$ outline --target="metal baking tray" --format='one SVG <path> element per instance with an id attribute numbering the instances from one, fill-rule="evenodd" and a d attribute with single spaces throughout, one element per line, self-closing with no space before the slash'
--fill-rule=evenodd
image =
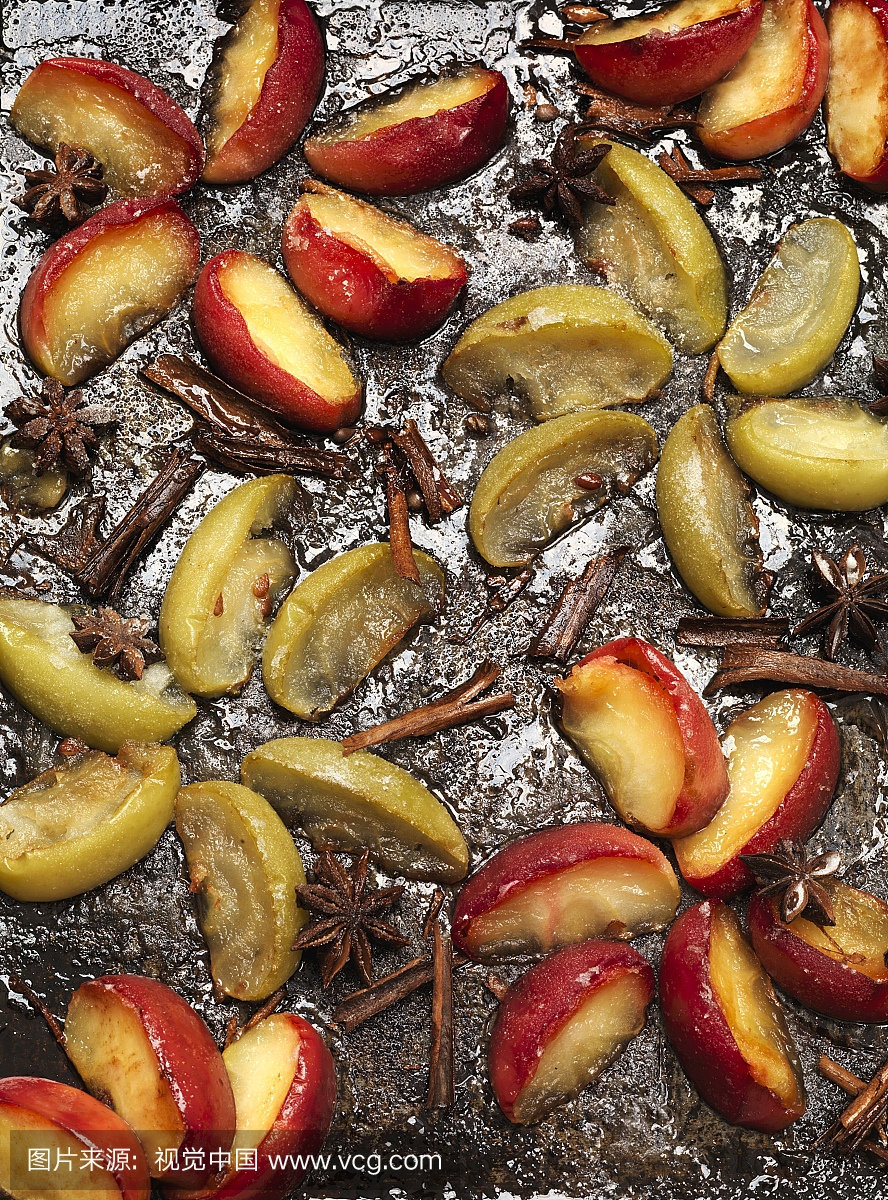
<path id="1" fill-rule="evenodd" d="M 816 1058 L 825 1049 L 864 1076 L 888 1054 L 888 1027 L 840 1026 L 786 1001 L 811 1097 L 807 1115 L 786 1133 L 772 1138 L 730 1127 L 698 1100 L 666 1043 L 655 1004 L 643 1032 L 595 1084 L 536 1128 L 513 1128 L 499 1113 L 486 1078 L 486 1040 L 495 1002 L 483 985 L 486 969 L 467 967 L 456 975 L 457 1085 L 453 1111 L 423 1113 L 430 1029 L 428 989 L 346 1036 L 328 1028 L 332 1008 L 357 983 L 346 970 L 325 995 L 309 954 L 287 989 L 287 1004 L 327 1030 L 341 1080 L 338 1113 L 327 1146 L 334 1159 L 305 1186 L 307 1196 L 669 1197 L 708 1200 L 758 1196 L 864 1200 L 885 1194 L 885 1167 L 867 1158 L 840 1159 L 808 1147 L 844 1104 L 836 1088 L 817 1076 Z M 548 548 L 535 579 L 519 599 L 464 646 L 452 642 L 483 610 L 485 567 L 468 543 L 463 509 L 433 529 L 414 519 L 415 540 L 447 569 L 448 610 L 433 626 L 423 626 L 320 725 L 310 729 L 272 705 L 255 677 L 240 696 L 206 704 L 176 740 L 186 779 L 237 778 L 242 755 L 268 738 L 314 731 L 336 738 L 425 701 L 468 675 L 487 654 L 502 664 L 517 707 L 473 726 L 381 748 L 382 755 L 415 772 L 453 807 L 476 861 L 518 834 L 568 820 L 616 820 L 595 781 L 556 729 L 550 709 L 552 668 L 522 657 L 560 588 L 595 552 L 623 543 L 635 547 L 576 652 L 619 634 L 639 633 L 673 655 L 692 683 L 701 689 L 716 665 L 713 655 L 674 647 L 675 624 L 697 607 L 672 574 L 657 523 L 651 476 Z M 522 101 L 527 82 L 569 118 L 581 110 L 566 56 L 518 51 L 519 39 L 562 32 L 554 4 L 471 0 L 316 0 L 328 47 L 326 85 L 314 124 L 374 94 L 456 61 L 479 61 L 505 71 L 514 99 L 508 144 L 483 170 L 458 186 L 382 204 L 459 248 L 473 267 L 466 297 L 441 330 L 418 345 L 400 347 L 353 340 L 372 421 L 415 417 L 437 457 L 467 496 L 494 452 L 530 424 L 517 404 L 497 407 L 492 437 L 478 441 L 464 436 L 465 407 L 441 382 L 437 368 L 469 320 L 519 290 L 552 282 L 601 282 L 580 263 L 566 234 L 553 228 L 531 245 L 511 237 L 506 192 L 529 160 L 548 151 L 558 127 L 538 122 Z M 32 905 L 0 900 L 0 1074 L 32 1073 L 76 1083 L 43 1023 L 7 981 L 16 976 L 29 980 L 58 1015 L 81 980 L 107 972 L 145 973 L 165 980 L 198 1008 L 220 1040 L 236 1003 L 217 1003 L 188 892 L 181 848 L 169 830 L 146 860 L 102 888 L 71 901 Z M 17 343 L 16 308 L 21 289 L 48 241 L 9 200 L 40 156 L 11 132 L 6 117 L 19 84 L 35 64 L 56 53 L 106 57 L 149 75 L 195 116 L 214 40 L 228 27 L 207 0 L 6 0 L 3 7 L 2 210 L 0 401 L 8 402 L 37 379 Z M 707 216 L 731 269 L 733 305 L 741 304 L 784 229 L 808 215 L 833 214 L 852 226 L 866 277 L 859 311 L 830 368 L 809 391 L 874 397 L 869 355 L 888 352 L 884 266 L 888 239 L 885 203 L 838 179 L 825 151 L 820 118 L 796 144 L 767 161 L 762 184 L 720 191 Z M 94 479 L 114 523 L 191 423 L 186 411 L 139 380 L 136 369 L 166 351 L 197 354 L 185 303 L 85 386 L 124 418 L 121 434 L 104 446 Z M 844 746 L 843 783 L 819 839 L 845 851 L 848 881 L 887 896 L 885 713 L 864 697 L 836 705 Z M 858 539 L 875 569 L 888 569 L 883 509 L 853 517 L 798 513 L 760 494 L 756 500 L 767 567 L 776 573 L 771 612 L 796 618 L 813 605 L 808 567 L 812 544 L 838 553 Z M 280 229 L 307 169 L 298 149 L 257 180 L 236 189 L 196 189 L 183 202 L 202 233 L 204 258 L 233 245 L 280 262 Z M 305 502 L 294 521 L 293 542 L 303 573 L 345 549 L 386 536 L 384 500 L 368 463 L 354 484 L 303 481 Z M 238 480 L 212 468 L 205 473 L 124 588 L 119 608 L 156 617 L 164 584 L 189 531 Z M 57 738 L 0 693 L 0 787 L 3 795 L 53 763 Z M 37 558 L 8 553 L 23 534 L 54 532 L 81 493 L 75 487 L 58 513 L 34 520 L 0 511 L 0 559 L 10 583 L 19 567 L 52 584 L 47 596 L 66 603 L 80 598 L 67 578 Z M 661 435 L 698 398 L 705 360 L 680 357 L 662 399 L 637 407 Z M 440 1154 L 440 1167 L 374 1175 L 341 1168 L 336 1156 L 388 1148 Z M 399 918 L 418 946 L 431 886 L 410 883 Z M 763 689 L 716 696 L 710 708 L 720 728 Z M 656 964 L 663 937 L 649 936 L 633 943 Z M 377 956 L 380 974 L 409 957 L 410 948 Z M 866 665 L 853 649 L 846 662 Z"/>

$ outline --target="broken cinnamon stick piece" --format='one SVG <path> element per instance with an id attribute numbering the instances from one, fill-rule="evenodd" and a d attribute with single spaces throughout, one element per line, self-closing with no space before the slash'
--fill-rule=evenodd
<path id="1" fill-rule="evenodd" d="M 509 990 L 509 985 L 493 973 L 489 973 L 484 982 L 485 988 L 500 1002 Z"/>
<path id="2" fill-rule="evenodd" d="M 454 1036 L 452 978 L 452 947 L 450 938 L 437 923 L 434 930 L 433 956 L 432 1039 L 431 1044 L 429 1085 L 425 1104 L 425 1108 L 451 1107 L 455 1099 L 454 1062 Z"/>
<path id="3" fill-rule="evenodd" d="M 588 108 L 577 130 L 601 131 L 625 134 L 647 144 L 651 144 L 653 133 L 696 126 L 698 122 L 695 114 L 688 109 L 672 106 L 651 107 L 635 104 L 583 82 L 575 84 L 577 91 L 588 98 Z"/>
<path id="4" fill-rule="evenodd" d="M 772 681 L 810 688 L 888 696 L 888 677 L 853 669 L 815 657 L 803 656 L 747 645 L 727 646 L 719 668 L 704 690 L 706 696 L 739 683 L 762 681 Z"/>
<path id="5" fill-rule="evenodd" d="M 414 557 L 409 525 L 409 511 L 407 503 L 407 486 L 394 455 L 393 443 L 389 438 L 379 444 L 382 460 L 381 473 L 384 479 L 389 520 L 391 554 L 397 574 L 419 584 L 420 574 Z"/>
<path id="6" fill-rule="evenodd" d="M 25 981 L 17 977 L 10 977 L 8 987 L 12 991 L 22 993 L 44 1020 L 57 1043 L 67 1055 L 67 1050 L 65 1034 L 63 1028 L 49 1009 L 47 1005 L 31 986 Z"/>
<path id="7" fill-rule="evenodd" d="M 675 146 L 671 154 L 664 151 L 658 156 L 658 164 L 673 180 L 680 187 L 701 205 L 707 206 L 712 203 L 715 196 L 713 185 L 731 185 L 762 180 L 762 171 L 755 166 L 742 165 L 714 168 L 693 168 L 680 147 Z"/>
<path id="8" fill-rule="evenodd" d="M 335 479 L 352 479 L 355 473 L 347 456 L 340 452 L 293 444 L 283 445 L 273 444 L 267 445 L 257 440 L 198 429 L 192 433 L 192 442 L 196 450 L 206 458 L 235 473 L 247 472 L 262 475 L 282 473 L 293 474 L 300 473 Z"/>
<path id="9" fill-rule="evenodd" d="M 389 975 L 375 981 L 372 985 L 351 994 L 337 1006 L 333 1013 L 333 1021 L 343 1026 L 346 1032 L 350 1032 L 367 1020 L 388 1008 L 432 980 L 433 968 L 431 958 L 417 958 Z"/>
<path id="10" fill-rule="evenodd" d="M 515 698 L 511 691 L 477 701 L 473 699 L 491 687 L 501 673 L 501 667 L 487 660 L 466 682 L 437 700 L 391 720 L 348 736 L 342 740 L 343 753 L 347 755 L 363 748 L 409 737 L 423 736 L 470 722 L 514 706 Z"/>
<path id="11" fill-rule="evenodd" d="M 786 618 L 726 618 L 712 615 L 701 617 L 683 617 L 679 620 L 676 641 L 678 645 L 719 648 L 737 644 L 778 650 L 782 638 L 788 633 L 790 621 Z"/>
<path id="12" fill-rule="evenodd" d="M 605 555 L 591 559 L 580 576 L 566 585 L 543 629 L 531 644 L 528 655 L 537 658 L 552 658 L 561 663 L 566 662 L 606 593 L 628 551 L 627 547 L 621 547 Z"/>
<path id="13" fill-rule="evenodd" d="M 445 897 L 443 890 L 439 887 L 436 890 L 433 896 L 424 922 L 423 931 L 423 939 L 428 940 L 432 933 L 436 922 L 444 903 Z"/>
<path id="14" fill-rule="evenodd" d="M 702 386 L 702 393 L 704 401 L 711 404 L 713 400 L 718 373 L 720 369 L 720 361 L 717 347 L 711 355 Z"/>
<path id="15" fill-rule="evenodd" d="M 173 449 L 163 468 L 109 535 L 100 544 L 80 570 L 73 574 L 92 598 L 106 597 L 111 600 L 118 594 L 129 571 L 144 550 L 151 544 L 204 469 L 204 464 L 179 449 Z"/>
<path id="16" fill-rule="evenodd" d="M 464 503 L 463 498 L 446 476 L 425 441 L 415 421 L 407 418 L 402 433 L 392 433 L 392 440 L 405 457 L 423 498 L 430 522 L 434 523 L 462 507 Z"/>
<path id="17" fill-rule="evenodd" d="M 818 1065 L 819 1072 L 826 1078 L 835 1083 L 849 1094 L 853 1096 L 859 1095 L 867 1086 L 865 1082 L 826 1055 L 821 1055 Z"/>
<path id="18" fill-rule="evenodd" d="M 267 999 L 263 1003 L 250 1017 L 241 1029 L 238 1036 L 253 1028 L 271 1015 L 280 1004 L 284 998 L 285 994 L 285 988 L 281 987 Z"/>

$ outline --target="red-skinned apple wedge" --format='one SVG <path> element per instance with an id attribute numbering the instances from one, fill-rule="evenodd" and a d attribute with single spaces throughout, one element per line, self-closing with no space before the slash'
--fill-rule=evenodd
<path id="1" fill-rule="evenodd" d="M 337 1087 L 334 1061 L 322 1037 L 308 1022 L 294 1013 L 276 1013 L 250 1028 L 224 1050 L 223 1058 L 232 1084 L 237 1112 L 237 1129 L 231 1151 L 232 1165 L 197 1192 L 173 1187 L 165 1188 L 170 1200 L 249 1200 L 258 1196 L 266 1200 L 283 1200 L 302 1181 L 307 1171 L 296 1166 L 282 1167 L 273 1164 L 288 1156 L 309 1156 L 321 1150 L 334 1114 Z M 242 1165 L 247 1159 L 255 1159 L 255 1165 Z"/>
<path id="2" fill-rule="evenodd" d="M 533 1124 L 545 1118 L 555 1107 L 573 1098 L 605 1069 L 643 1028 L 647 1006 L 654 995 L 654 975 L 648 962 L 626 943 L 589 941 L 559 950 L 518 979 L 509 989 L 500 1003 L 490 1040 L 488 1062 L 491 1086 L 504 1115 L 515 1124 Z"/>
<path id="3" fill-rule="evenodd" d="M 802 915 L 788 924 L 781 920 L 778 898 L 755 894 L 750 903 L 747 920 L 756 954 L 774 981 L 785 991 L 807 1007 L 839 1020 L 878 1023 L 888 1022 L 888 904 L 876 897 L 833 880 L 822 881 L 833 903 L 836 925 L 820 928 Z"/>
<path id="4" fill-rule="evenodd" d="M 311 179 L 303 184 L 303 195 L 291 211 L 284 227 L 282 249 L 287 270 L 296 287 L 319 311 L 353 333 L 388 341 L 417 340 L 437 328 L 444 320 L 468 279 L 466 264 L 456 251 L 374 207 Z"/>
<path id="5" fill-rule="evenodd" d="M 304 154 L 313 172 L 345 188 L 376 195 L 404 195 L 430 190 L 462 180 L 485 164 L 502 145 L 508 121 L 509 95 L 503 74 L 473 66 L 429 83 L 416 85 L 394 98 L 375 100 L 347 115 L 344 121 L 305 141 Z"/>
<path id="6" fill-rule="evenodd" d="M 789 690 L 774 693 L 738 716 L 726 732 L 725 743 L 729 746 L 728 771 L 730 790 L 726 800 L 707 828 L 673 843 L 677 861 L 684 879 L 702 894 L 726 900 L 753 884 L 753 874 L 739 856 L 771 852 L 781 839 L 806 841 L 825 817 L 837 783 L 841 756 L 838 734 L 828 709 L 816 695 L 807 691 Z"/>
<path id="7" fill-rule="evenodd" d="M 67 386 L 77 384 L 118 356 L 129 343 L 163 317 L 173 307 L 193 279 L 199 262 L 200 243 L 198 231 L 173 199 L 155 198 L 120 201 L 103 209 L 50 246 L 33 271 L 22 294 L 19 319 L 23 347 L 36 367 Z"/>
<path id="8" fill-rule="evenodd" d="M 193 319 L 198 338 L 214 370 L 236 388 L 281 414 L 289 423 L 310 431 L 328 433 L 354 421 L 360 411 L 362 390 L 340 347 L 283 277 L 264 260 L 242 251 L 228 250 L 209 260 L 199 275 L 194 294 Z"/>
<path id="9" fill-rule="evenodd" d="M 829 149 L 844 174 L 876 192 L 888 192 L 888 0 L 833 0 L 825 17 L 831 48 L 831 63 L 825 109 Z"/>
<path id="10" fill-rule="evenodd" d="M 221 45 L 215 71 L 216 85 L 207 131 L 207 161 L 202 180 L 216 185 L 247 182 L 277 162 L 298 139 L 318 100 L 324 73 L 324 47 L 317 21 L 304 0 L 252 0 Z"/>
<path id="11" fill-rule="evenodd" d="M 595 937 L 628 938 L 665 927 L 674 917 L 679 898 L 678 883 L 670 863 L 655 845 L 622 827 L 594 822 L 549 828 L 517 840 L 495 854 L 462 888 L 452 920 L 453 945 L 472 958 L 487 959 L 548 952 L 559 946 Z"/>
<path id="12" fill-rule="evenodd" d="M 666 1032 L 683 1069 L 703 1099 L 730 1123 L 770 1133 L 784 1129 L 804 1115 L 806 1101 L 802 1074 L 783 1014 L 766 974 L 742 932 L 738 917 L 721 901 L 707 899 L 682 914 L 669 930 L 660 966 L 660 999 Z"/>
<path id="13" fill-rule="evenodd" d="M 133 1129 L 109 1108 L 81 1090 L 47 1079 L 19 1076 L 0 1079 L 0 1190 L 12 1200 L 37 1200 L 67 1191 L 101 1200 L 149 1200 L 150 1178 L 146 1157 Z M 45 1172 L 29 1169 L 28 1147 L 46 1149 L 52 1164 Z M 57 1161 L 65 1164 L 64 1189 L 58 1188 L 58 1172 L 53 1171 Z"/>
<path id="14" fill-rule="evenodd" d="M 620 816 L 630 825 L 660 837 L 682 837 L 708 825 L 728 793 L 727 771 L 715 728 L 703 703 L 674 664 L 653 646 L 639 638 L 621 638 L 600 647 L 575 666 L 566 680 L 555 680 L 562 697 L 561 726 L 597 773 Z"/>
<path id="15" fill-rule="evenodd" d="M 79 986 L 68 1007 L 65 1030 L 67 1054 L 90 1092 L 106 1101 L 137 1131 L 143 1145 L 153 1177 L 181 1186 L 198 1187 L 213 1173 L 212 1153 L 229 1151 L 236 1126 L 234 1097 L 222 1057 L 206 1025 L 190 1005 L 165 985 L 154 979 L 130 975 L 103 976 Z M 186 1151 L 194 1151 L 193 1160 L 186 1157 Z"/>
<path id="16" fill-rule="evenodd" d="M 682 0 L 652 15 L 596 22 L 572 46 L 581 66 L 596 85 L 643 105 L 674 105 L 699 94 L 726 75 L 743 57 L 756 35 L 762 20 L 762 0 Z"/>
<path id="17" fill-rule="evenodd" d="M 704 94 L 698 113 L 698 134 L 705 148 L 716 157 L 743 162 L 777 152 L 801 135 L 809 126 L 823 98 L 830 69 L 829 39 L 824 22 L 811 0 L 765 0 L 761 26 L 749 50 L 732 72 Z"/>
<path id="18" fill-rule="evenodd" d="M 188 190 L 199 176 L 204 164 L 204 145 L 192 121 L 167 93 L 142 76 L 118 64 L 97 59 L 68 57 L 45 60 L 30 73 L 18 93 L 10 114 L 11 123 L 22 136 L 54 155 L 62 142 L 91 152 L 104 168 L 105 181 L 122 196 L 170 196 Z"/>

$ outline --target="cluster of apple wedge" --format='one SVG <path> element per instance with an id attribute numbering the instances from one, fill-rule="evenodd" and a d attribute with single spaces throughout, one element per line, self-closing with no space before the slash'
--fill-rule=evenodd
<path id="1" fill-rule="evenodd" d="M 558 947 L 596 937 L 628 939 L 667 926 L 674 917 L 679 899 L 679 884 L 667 859 L 653 844 L 620 826 L 587 823 L 550 828 L 520 839 L 495 854 L 462 888 L 452 919 L 453 943 L 472 958 L 484 960 L 546 953 Z"/>
<path id="2" fill-rule="evenodd" d="M 150 852 L 171 820 L 181 774 L 176 753 L 171 747 L 125 743 L 115 759 L 99 751 L 87 751 L 65 765 L 45 772 L 12 793 L 0 807 L 0 889 L 17 899 L 28 901 L 52 901 L 80 894 L 111 880 Z"/>
<path id="3" fill-rule="evenodd" d="M 273 475 L 240 485 L 213 508 L 190 536 L 175 567 L 164 594 L 159 622 L 159 638 L 169 668 L 184 691 L 210 699 L 242 688 L 252 672 L 260 641 L 269 623 L 275 602 L 291 586 L 298 569 L 292 552 L 276 537 L 263 536 L 290 511 L 297 494 L 297 485 L 291 476 Z"/>
<path id="4" fill-rule="evenodd" d="M 282 250 L 287 271 L 298 289 L 320 312 L 353 333 L 388 341 L 412 340 L 428 334 L 442 323 L 468 280 L 466 262 L 456 251 L 375 207 L 314 180 L 303 182 L 303 194 L 291 211 L 284 226 Z"/>
<path id="5" fill-rule="evenodd" d="M 156 323 L 175 305 L 196 275 L 200 250 L 199 233 L 174 199 L 162 198 L 122 200 L 106 207 L 54 243 L 41 258 L 23 290 L 19 313 L 22 343 L 30 359 L 43 372 L 67 386 L 79 383 L 115 359 L 132 340 Z"/>
<path id="6" fill-rule="evenodd" d="M 492 566 L 507 567 L 524 565 L 559 533 L 568 528 L 579 515 L 588 516 L 604 504 L 615 489 L 626 490 L 651 469 L 657 459 L 658 443 L 654 428 L 642 418 L 629 413 L 589 412 L 564 415 L 519 435 L 497 453 L 482 473 L 470 506 L 469 531 L 477 551 Z M 601 486 L 590 491 L 576 482 L 592 473 L 603 480 Z"/>
<path id="7" fill-rule="evenodd" d="M 688 883 L 706 896 L 727 899 L 752 885 L 754 877 L 740 855 L 772 852 L 781 839 L 805 841 L 822 821 L 834 794 L 840 766 L 840 744 L 835 724 L 825 704 L 813 693 L 800 690 L 776 691 L 739 715 L 729 726 L 724 741 L 728 757 L 729 793 L 709 825 L 673 843 L 679 870 Z"/>
<path id="8" fill-rule="evenodd" d="M 707 609 L 723 617 L 760 617 L 766 609 L 770 580 L 763 570 L 763 557 L 759 541 L 759 525 L 751 504 L 750 487 L 725 446 L 713 409 L 703 403 L 687 411 L 670 430 L 663 447 L 658 469 L 656 491 L 658 516 L 664 539 L 675 567 L 686 586 Z"/>
<path id="9" fill-rule="evenodd" d="M 488 1066 L 492 1089 L 505 1116 L 515 1124 L 528 1125 L 544 1119 L 552 1109 L 572 1098 L 602 1073 L 644 1026 L 646 1010 L 654 994 L 654 975 L 648 962 L 631 947 L 622 942 L 588 941 L 558 950 L 518 979 L 501 1000 L 489 1045 Z"/>
<path id="10" fill-rule="evenodd" d="M 770 1133 L 784 1129 L 805 1114 L 806 1098 L 800 1065 L 780 1006 L 765 971 L 743 933 L 737 915 L 720 900 L 704 900 L 682 914 L 669 930 L 660 967 L 660 1001 L 667 1034 L 681 1065 L 704 1100 L 731 1123 Z"/>
<path id="11" fill-rule="evenodd" d="M 0 596 L 0 681 L 24 707 L 61 736 L 78 738 L 93 748 L 116 754 L 125 742 L 163 743 L 196 716 L 195 702 L 181 691 L 165 663 L 148 665 L 139 681 L 125 681 L 96 666 L 91 655 L 78 650 L 70 635 L 75 629 L 68 609 L 46 602 Z"/>
<path id="12" fill-rule="evenodd" d="M 646 641 L 636 638 L 622 638 L 598 648 L 576 665 L 566 679 L 555 681 L 562 698 L 561 726 L 598 775 L 621 818 L 629 824 L 660 837 L 683 838 L 709 825 L 728 794 L 728 776 L 715 728 L 704 705 L 673 663 Z"/>
<path id="13" fill-rule="evenodd" d="M 306 141 L 303 150 L 310 167 L 317 175 L 343 187 L 373 195 L 404 195 L 433 189 L 462 180 L 485 164 L 501 146 L 506 132 L 509 109 L 509 93 L 505 78 L 501 73 L 472 65 L 427 83 L 414 84 L 397 96 L 387 95 L 348 112 L 342 120 Z"/>

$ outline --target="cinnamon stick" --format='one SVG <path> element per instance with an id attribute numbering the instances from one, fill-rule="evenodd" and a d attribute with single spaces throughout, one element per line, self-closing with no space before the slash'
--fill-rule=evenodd
<path id="1" fill-rule="evenodd" d="M 747 645 L 727 646 L 719 669 L 704 689 L 704 695 L 711 695 L 722 689 L 740 683 L 767 680 L 810 688 L 888 696 L 888 676 L 856 670 L 815 657 L 803 656 Z"/>
<path id="2" fill-rule="evenodd" d="M 711 185 L 725 184 L 729 185 L 762 180 L 762 173 L 760 168 L 748 165 L 712 168 L 693 168 L 680 147 L 675 146 L 671 154 L 664 151 L 657 157 L 659 165 L 677 184 L 700 204 L 706 206 L 713 202 L 715 191 Z"/>
<path id="3" fill-rule="evenodd" d="M 343 1026 L 346 1032 L 350 1032 L 367 1020 L 392 1006 L 432 980 L 434 971 L 431 959 L 420 956 L 389 975 L 377 980 L 370 986 L 350 994 L 333 1011 L 333 1021 Z"/>
<path id="4" fill-rule="evenodd" d="M 192 435 L 192 443 L 199 453 L 234 473 L 273 474 L 282 473 L 295 474 L 299 473 L 335 479 L 349 479 L 354 477 L 354 472 L 347 456 L 341 452 L 294 444 L 282 445 L 275 443 L 267 445 L 259 441 L 205 430 L 196 430 Z"/>
<path id="5" fill-rule="evenodd" d="M 782 638 L 788 633 L 790 624 L 788 618 L 729 618 L 712 615 L 701 617 L 683 617 L 679 620 L 676 641 L 678 645 L 719 648 L 736 644 L 767 649 L 778 649 Z"/>
<path id="6" fill-rule="evenodd" d="M 849 1094 L 853 1096 L 859 1095 L 867 1086 L 865 1082 L 826 1055 L 821 1055 L 818 1064 L 818 1068 L 822 1075 L 839 1086 Z"/>
<path id="7" fill-rule="evenodd" d="M 487 977 L 483 983 L 486 988 L 498 1001 L 502 1001 L 509 989 L 509 985 L 503 980 L 496 976 L 492 973 L 488 973 Z"/>
<path id="8" fill-rule="evenodd" d="M 343 751 L 346 755 L 369 746 L 410 737 L 423 736 L 470 722 L 514 706 L 515 698 L 511 691 L 474 702 L 474 697 L 491 687 L 501 673 L 501 667 L 487 660 L 465 683 L 439 699 L 396 718 L 348 736 L 342 740 Z"/>
<path id="9" fill-rule="evenodd" d="M 581 575 L 567 584 L 540 634 L 534 639 L 528 652 L 529 656 L 537 658 L 553 658 L 562 663 L 566 662 L 606 593 L 628 551 L 625 546 L 605 555 L 590 559 Z"/>
<path id="10" fill-rule="evenodd" d="M 91 597 L 113 599 L 119 592 L 128 573 L 145 548 L 153 542 L 170 516 L 204 470 L 203 464 L 181 450 L 173 449 L 164 467 L 108 536 L 102 542 L 75 576 Z"/>
<path id="11" fill-rule="evenodd" d="M 400 577 L 409 579 L 418 584 L 421 580 L 414 556 L 409 526 L 409 513 L 406 496 L 407 488 L 394 455 L 392 441 L 388 439 L 380 444 L 382 459 L 381 473 L 384 479 L 389 520 L 391 552 L 396 572 Z"/>
<path id="12" fill-rule="evenodd" d="M 443 472 L 424 439 L 415 421 L 407 418 L 403 432 L 392 434 L 392 439 L 403 454 L 421 492 L 430 522 L 434 523 L 463 506 L 464 502 L 462 497 Z"/>
<path id="13" fill-rule="evenodd" d="M 627 101 L 584 82 L 579 82 L 575 84 L 577 91 L 588 98 L 588 106 L 581 123 L 581 129 L 609 131 L 627 135 L 650 145 L 654 133 L 698 125 L 697 117 L 691 110 L 674 106 L 648 107 Z"/>
<path id="14" fill-rule="evenodd" d="M 10 977 L 8 986 L 10 990 L 19 992 L 26 997 L 29 1002 L 44 1020 L 57 1043 L 67 1055 L 67 1048 L 64 1030 L 43 1000 L 27 982 L 17 977 Z"/>
<path id="15" fill-rule="evenodd" d="M 430 903 L 423 927 L 423 939 L 428 940 L 432 933 L 439 914 L 443 906 L 445 895 L 442 889 L 438 887 L 435 892 Z"/>
<path id="16" fill-rule="evenodd" d="M 454 1062 L 454 1036 L 452 978 L 452 947 L 449 935 L 444 934 L 438 923 L 434 931 L 433 955 L 432 1040 L 431 1044 L 429 1085 L 425 1103 L 425 1108 L 448 1107 L 453 1105 L 455 1097 Z"/>

